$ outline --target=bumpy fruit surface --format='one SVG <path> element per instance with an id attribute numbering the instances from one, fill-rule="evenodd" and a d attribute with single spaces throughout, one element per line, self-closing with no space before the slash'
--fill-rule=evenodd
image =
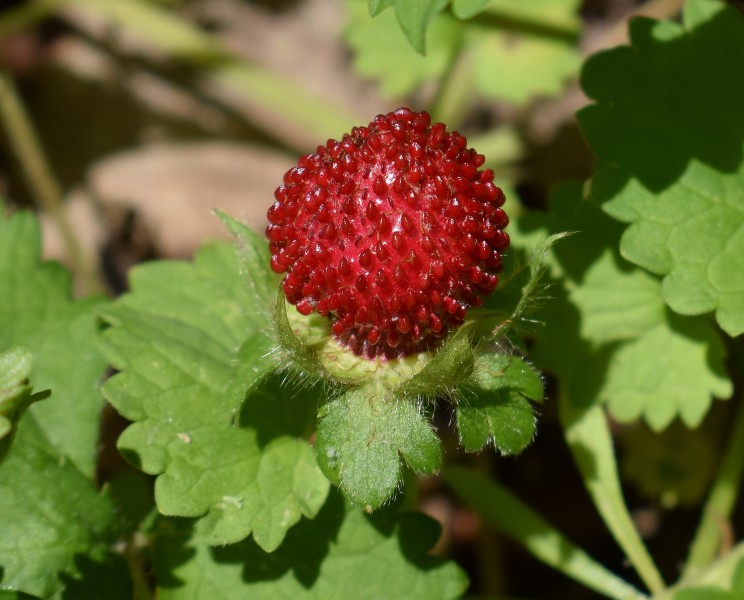
<path id="1" fill-rule="evenodd" d="M 481 297 L 495 290 L 501 265 L 501 254 L 509 245 L 509 236 L 503 231 L 509 220 L 502 208 L 505 196 L 493 182 L 493 171 L 482 168 L 484 157 L 468 147 L 465 137 L 439 123 L 431 124 L 430 115 L 402 108 L 385 115 L 379 115 L 366 127 L 357 127 L 339 141 L 332 139 L 298 161 L 298 166 L 289 170 L 275 193 L 276 202 L 269 208 L 266 234 L 270 242 L 272 270 L 286 274 L 282 284 L 287 299 L 302 314 L 318 313 L 331 319 L 333 335 L 356 354 L 370 358 L 397 358 L 428 349 L 464 321 L 468 308 L 481 305 Z"/>

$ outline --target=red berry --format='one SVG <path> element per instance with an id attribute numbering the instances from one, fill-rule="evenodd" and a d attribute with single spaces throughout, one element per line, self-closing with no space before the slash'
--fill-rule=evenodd
<path id="1" fill-rule="evenodd" d="M 331 319 L 333 335 L 357 354 L 369 357 L 400 357 L 432 347 L 451 330 L 463 323 L 468 307 L 481 305 L 481 297 L 496 288 L 502 253 L 509 245 L 503 192 L 493 184 L 493 171 L 480 169 L 485 158 L 467 147 L 466 138 L 455 132 L 448 132 L 442 123 L 431 124 L 430 115 L 401 108 L 386 115 L 379 115 L 366 127 L 356 127 L 340 141 L 330 139 L 287 172 L 268 213 L 269 225 L 266 231 L 272 253 L 271 266 L 276 273 L 287 273 L 282 284 L 287 300 L 304 315 L 314 311 Z"/>

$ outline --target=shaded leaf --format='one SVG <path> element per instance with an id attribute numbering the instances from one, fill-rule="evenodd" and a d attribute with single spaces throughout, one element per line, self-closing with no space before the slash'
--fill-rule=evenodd
<path id="1" fill-rule="evenodd" d="M 682 314 L 693 315 L 714 311 L 719 324 L 731 336 L 744 333 L 744 231 L 740 226 L 744 202 L 744 116 L 738 100 L 744 93 L 738 57 L 744 54 L 744 17 L 732 6 L 710 0 L 694 0 L 687 3 L 684 24 L 635 18 L 630 24 L 631 47 L 623 47 L 598 54 L 588 61 L 582 76 L 582 87 L 597 102 L 578 113 L 580 122 L 593 149 L 606 164 L 593 180 L 592 193 L 610 215 L 630 225 L 622 236 L 621 253 L 631 261 L 663 277 L 662 296 L 672 309 Z M 700 118 L 700 107 L 705 107 L 705 118 Z"/>
<path id="2" fill-rule="evenodd" d="M 696 427 L 708 411 L 713 397 L 729 398 L 734 390 L 724 368 L 725 348 L 717 331 L 704 321 L 683 318 L 670 314 L 667 319 L 661 321 L 633 340 L 618 348 L 613 357 L 601 393 L 614 417 L 623 422 L 631 421 L 641 416 L 656 431 L 663 430 L 677 415 L 690 427 Z"/>
<path id="3" fill-rule="evenodd" d="M 461 34 L 457 21 L 442 13 L 432 21 L 427 32 L 428 47 L 426 56 L 422 56 L 413 49 L 398 25 L 394 11 L 383 12 L 371 18 L 360 0 L 348 0 L 346 4 L 349 15 L 343 37 L 354 51 L 353 58 L 354 68 L 360 75 L 378 80 L 382 94 L 390 98 L 399 98 L 426 82 L 439 77 L 447 67 Z"/>
<path id="4" fill-rule="evenodd" d="M 158 597 L 163 600 L 183 600 L 216 597 L 227 600 L 249 597 L 255 600 L 286 598 L 328 600 L 344 600 L 352 594 L 355 599 L 398 598 L 429 600 L 459 598 L 467 585 L 465 574 L 453 563 L 427 554 L 439 535 L 439 524 L 419 513 L 396 513 L 388 508 L 369 516 L 345 506 L 337 493 L 331 493 L 322 510 L 312 521 L 304 520 L 289 532 L 285 541 L 273 554 L 267 554 L 251 540 L 222 548 L 211 548 L 195 543 L 186 527 L 172 520 L 164 523 L 156 550 L 155 570 L 159 581 Z"/>
<path id="5" fill-rule="evenodd" d="M 733 391 L 725 369 L 725 347 L 716 329 L 705 319 L 679 318 L 665 309 L 659 279 L 625 262 L 616 250 L 621 228 L 601 212 L 592 201 L 582 200 L 580 186 L 570 185 L 557 189 L 551 200 L 552 213 L 543 217 L 543 224 L 553 230 L 575 229 L 577 233 L 553 248 L 552 255 L 553 272 L 563 277 L 564 295 L 552 288 L 555 298 L 541 315 L 546 325 L 532 354 L 539 365 L 558 374 L 569 395 L 577 405 L 605 401 L 616 420 L 629 421 L 642 417 L 656 430 L 664 429 L 677 415 L 689 426 L 697 426 L 709 408 L 713 397 L 728 398 Z M 534 222 L 539 215 L 531 214 Z"/>
<path id="6" fill-rule="evenodd" d="M 640 424 L 620 431 L 618 437 L 621 447 L 621 469 L 624 480 L 634 484 L 645 497 L 659 502 L 666 508 L 673 508 L 677 506 L 692 507 L 701 501 L 715 473 L 719 458 L 715 438 L 721 435 L 720 429 L 706 428 L 707 420 L 702 426 L 692 431 L 677 421 L 660 434 Z"/>
<path id="7" fill-rule="evenodd" d="M 544 394 L 542 382 L 539 374 L 519 357 L 494 354 L 483 354 L 478 357 L 473 380 L 462 393 L 457 408 L 457 425 L 462 446 L 469 452 L 479 451 L 490 442 L 502 453 L 507 455 L 519 453 L 532 441 L 535 431 L 535 418 L 530 401 L 541 402 Z"/>
<path id="8" fill-rule="evenodd" d="M 31 415 L 23 421 L 14 449 L 2 467 L 0 479 L 0 512 L 3 516 L 3 525 L 0 529 L 0 563 L 4 570 L 2 584 L 46 598 L 58 598 L 63 591 L 89 575 L 91 565 L 103 571 L 113 587 L 119 587 L 125 594 L 128 585 L 125 573 L 107 566 L 111 560 L 109 549 L 118 535 L 118 524 L 112 503 L 93 488 L 90 481 L 69 461 L 65 461 L 49 447 Z"/>
<path id="9" fill-rule="evenodd" d="M 414 33 L 413 23 L 421 23 L 423 17 L 431 15 L 420 12 L 430 3 L 399 0 L 396 4 L 396 13 L 402 7 L 415 13 L 409 31 L 418 41 L 408 46 L 392 21 L 392 12 L 382 13 L 373 20 L 360 7 L 358 2 L 349 0 L 351 18 L 346 37 L 355 52 L 354 63 L 359 73 L 379 80 L 384 94 L 398 98 L 414 91 L 426 82 L 441 81 L 454 61 L 463 60 L 468 64 L 468 79 L 462 85 L 474 86 L 484 95 L 520 104 L 537 95 L 551 95 L 560 92 L 566 79 L 578 71 L 580 59 L 575 46 L 580 22 L 577 13 L 579 3 L 575 0 L 534 0 L 528 3 L 490 2 L 486 10 L 478 14 L 478 21 L 459 21 L 447 12 L 439 12 L 429 21 L 426 59 L 419 55 L 423 41 L 418 30 Z"/>

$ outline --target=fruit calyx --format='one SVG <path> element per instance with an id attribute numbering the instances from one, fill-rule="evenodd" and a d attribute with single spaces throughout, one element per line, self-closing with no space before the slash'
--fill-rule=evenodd
<path id="1" fill-rule="evenodd" d="M 485 158 L 467 146 L 466 138 L 438 123 L 432 124 L 428 113 L 401 108 L 386 115 L 379 115 L 366 127 L 356 127 L 339 141 L 333 139 L 299 160 L 299 164 L 284 175 L 284 183 L 275 192 L 276 201 L 269 210 L 266 234 L 270 242 L 272 270 L 286 274 L 281 285 L 287 300 L 304 316 L 315 312 L 330 319 L 335 339 L 361 357 L 390 359 L 400 358 L 434 348 L 448 333 L 463 324 L 468 308 L 481 305 L 481 297 L 495 290 L 501 268 L 501 254 L 509 245 L 503 192 L 493 182 L 493 171 L 481 168 Z"/>

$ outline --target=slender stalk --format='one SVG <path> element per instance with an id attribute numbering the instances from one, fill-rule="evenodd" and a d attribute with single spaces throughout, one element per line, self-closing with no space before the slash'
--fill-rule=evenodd
<path id="1" fill-rule="evenodd" d="M 466 112 L 466 108 L 470 102 L 473 90 L 473 67 L 472 52 L 465 44 L 461 36 L 459 41 L 454 48 L 446 70 L 439 79 L 439 85 L 429 108 L 434 120 L 447 123 L 451 128 L 457 128 Z"/>
<path id="2" fill-rule="evenodd" d="M 127 544 L 124 554 L 132 584 L 132 596 L 133 600 L 153 600 L 154 596 L 146 577 L 142 556 L 142 552 L 146 544 L 141 532 L 135 532 Z"/>
<path id="3" fill-rule="evenodd" d="M 564 398 L 561 403 L 561 421 L 565 432 L 565 436 L 589 493 L 598 511 L 606 525 L 649 590 L 655 595 L 662 593 L 666 586 L 653 560 L 647 550 L 632 520 L 622 494 L 613 444 L 606 417 L 601 407 L 593 406 L 587 409 L 580 409 L 572 405 L 568 399 Z"/>
<path id="4" fill-rule="evenodd" d="M 6 131 L 12 148 L 22 168 L 30 188 L 38 205 L 51 216 L 61 234 L 74 271 L 79 275 L 87 292 L 102 292 L 105 288 L 98 275 L 96 267 L 85 254 L 68 220 L 64 206 L 60 189 L 51 171 L 30 118 L 18 94 L 12 79 L 5 71 L 0 70 L 0 119 Z"/>
<path id="5" fill-rule="evenodd" d="M 703 509 L 703 515 L 691 547 L 690 553 L 683 571 L 682 580 L 693 577 L 715 559 L 720 550 L 724 529 L 730 518 L 744 477 L 744 402 L 741 402 L 718 475 L 713 485 L 708 499 Z"/>
<path id="6" fill-rule="evenodd" d="M 617 600 L 644 600 L 646 596 L 593 559 L 514 495 L 498 483 L 473 470 L 461 467 L 450 467 L 445 474 L 445 478 L 454 491 L 487 522 L 505 533 L 523 546 L 539 560 L 604 596 Z"/>

